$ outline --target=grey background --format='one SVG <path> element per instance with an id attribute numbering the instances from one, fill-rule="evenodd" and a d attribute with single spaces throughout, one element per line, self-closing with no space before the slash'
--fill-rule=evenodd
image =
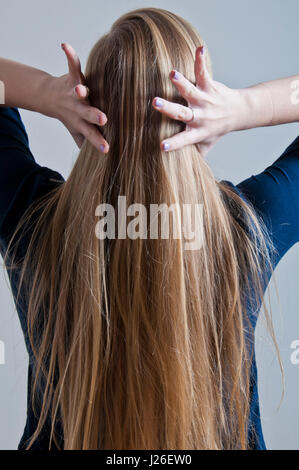
<path id="1" fill-rule="evenodd" d="M 298 34 L 299 0 L 205 0 L 164 0 L 147 2 L 139 1 L 55 0 L 47 1 L 29 0 L 25 2 L 14 0 L 0 0 L 0 56 L 10 58 L 46 70 L 54 75 L 64 74 L 67 70 L 65 57 L 59 43 L 66 41 L 73 45 L 79 54 L 84 69 L 89 50 L 94 43 L 122 13 L 134 8 L 156 6 L 171 10 L 192 22 L 206 41 L 212 57 L 215 79 L 233 87 L 242 88 L 259 82 L 298 74 L 298 61 L 299 47 Z M 299 301 L 299 248 L 298 243 L 288 252 L 275 271 L 275 277 L 279 292 L 279 304 L 276 298 L 273 283 L 269 287 L 272 297 L 273 320 L 285 370 L 285 396 L 278 410 L 282 387 L 281 377 L 274 349 L 263 320 L 259 320 L 256 338 L 259 375 L 259 387 L 264 435 L 268 449 L 299 449 L 299 404 L 297 399 L 299 390 L 299 365 L 292 365 L 290 359 L 291 352 L 290 345 L 293 340 L 299 339 L 298 305 Z M 25 425 L 27 356 L 22 335 L 4 270 L 0 267 L 0 340 L 5 342 L 6 364 L 0 366 L 0 449 L 15 449 Z M 230 180 L 237 183 L 254 173 L 260 172 L 277 158 L 298 134 L 298 123 L 278 127 L 258 129 L 231 134 L 222 139 L 207 157 L 217 177 Z M 29 135 L 32 152 L 40 164 L 53 168 L 67 177 L 77 154 L 77 149 L 69 134 L 60 123 L 40 115 L 21 110 L 21 114 Z"/>

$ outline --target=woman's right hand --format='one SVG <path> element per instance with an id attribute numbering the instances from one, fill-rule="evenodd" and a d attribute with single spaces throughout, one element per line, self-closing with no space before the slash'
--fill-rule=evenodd
<path id="1" fill-rule="evenodd" d="M 187 126 L 185 130 L 161 142 L 161 149 L 165 151 L 169 151 L 181 148 L 187 145 L 196 144 L 203 157 L 222 136 L 236 129 L 238 120 L 243 113 L 244 101 L 238 89 L 231 89 L 220 83 L 213 80 L 209 74 L 207 69 L 203 45 L 196 49 L 195 68 L 196 85 L 187 80 L 182 74 L 174 70 L 170 74 L 170 78 L 176 87 L 188 104 L 188 107 L 180 104 L 171 102 L 159 97 L 155 97 L 152 103 L 153 107 L 158 111 L 173 119 L 185 122 Z"/>

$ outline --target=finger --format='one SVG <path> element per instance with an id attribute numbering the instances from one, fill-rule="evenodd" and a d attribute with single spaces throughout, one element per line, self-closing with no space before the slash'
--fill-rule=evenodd
<path id="1" fill-rule="evenodd" d="M 74 76 L 76 77 L 80 76 L 81 79 L 81 65 L 80 60 L 76 52 L 71 45 L 70 45 L 66 43 L 62 43 L 61 46 L 66 55 L 68 63 L 69 73 Z"/>
<path id="2" fill-rule="evenodd" d="M 78 134 L 79 135 L 73 135 L 73 137 L 78 147 L 81 148 L 82 144 L 83 144 L 84 138 L 83 136 Z"/>
<path id="3" fill-rule="evenodd" d="M 203 133 L 199 129 L 195 130 L 186 130 L 177 134 L 172 137 L 165 140 L 161 142 L 161 149 L 166 152 L 179 149 L 184 147 L 188 145 L 199 143 L 204 137 Z"/>
<path id="4" fill-rule="evenodd" d="M 198 88 L 192 83 L 188 80 L 179 72 L 175 70 L 173 70 L 170 74 L 170 78 L 180 93 L 185 99 L 188 103 L 194 104 L 198 103 L 201 97 L 201 94 Z"/>
<path id="5" fill-rule="evenodd" d="M 197 148 L 202 157 L 206 157 L 206 156 L 208 153 L 211 147 L 211 145 L 209 144 L 201 144 L 197 145 Z"/>
<path id="6" fill-rule="evenodd" d="M 97 128 L 93 125 L 86 122 L 83 122 L 81 129 L 82 134 L 96 149 L 102 153 L 107 153 L 109 150 L 109 146 L 107 142 Z"/>
<path id="7" fill-rule="evenodd" d="M 89 95 L 90 91 L 88 87 L 82 84 L 78 84 L 74 89 L 75 95 L 79 98 L 86 99 Z"/>
<path id="8" fill-rule="evenodd" d="M 202 90 L 207 91 L 212 81 L 212 79 L 207 69 L 206 58 L 205 53 L 204 46 L 201 46 L 196 49 L 195 60 L 195 64 L 194 68 L 196 81 L 196 85 L 200 87 Z"/>
<path id="9" fill-rule="evenodd" d="M 79 110 L 79 114 L 81 118 L 88 122 L 92 124 L 96 124 L 102 126 L 106 124 L 107 120 L 107 116 L 97 108 L 87 105 L 87 106 L 82 104 L 82 108 L 80 109 Z"/>
<path id="10" fill-rule="evenodd" d="M 156 97 L 152 103 L 153 107 L 158 111 L 175 120 L 176 120 L 188 123 L 189 121 L 193 121 L 193 112 L 190 108 L 177 103 L 175 103 Z M 200 113 L 200 109 L 197 109 L 197 113 L 196 117 L 198 120 L 198 113 Z"/>

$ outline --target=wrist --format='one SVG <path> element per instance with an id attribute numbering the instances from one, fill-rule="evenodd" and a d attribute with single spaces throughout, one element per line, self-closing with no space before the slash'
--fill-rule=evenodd
<path id="1" fill-rule="evenodd" d="M 249 105 L 248 101 L 247 96 L 243 89 L 231 89 L 231 91 L 228 104 L 229 114 L 227 122 L 227 128 L 225 133 L 233 132 L 239 130 L 246 128 L 248 116 L 249 109 Z"/>
<path id="2" fill-rule="evenodd" d="M 55 88 L 55 82 L 56 78 L 50 74 L 44 73 L 40 80 L 39 79 L 38 86 L 37 95 L 39 98 L 36 111 L 49 117 L 57 118 L 57 102 Z"/>
<path id="3" fill-rule="evenodd" d="M 251 87 L 236 90 L 239 95 L 239 105 L 238 110 L 234 124 L 234 130 L 244 130 L 258 127 L 271 126 L 273 119 L 273 105 L 270 92 L 266 86 L 262 83 Z"/>

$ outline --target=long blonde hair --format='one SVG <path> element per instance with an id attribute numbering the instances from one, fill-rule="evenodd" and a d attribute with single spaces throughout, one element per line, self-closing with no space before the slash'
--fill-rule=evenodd
<path id="1" fill-rule="evenodd" d="M 262 296 L 261 273 L 270 263 L 265 229 L 252 208 L 227 183 L 217 181 L 195 144 L 167 154 L 160 149 L 160 141 L 184 129 L 184 124 L 161 115 L 152 108 L 152 99 L 156 96 L 187 105 L 167 76 L 172 68 L 178 69 L 194 84 L 194 50 L 204 42 L 197 31 L 187 22 L 171 12 L 156 8 L 143 8 L 124 14 L 112 26 L 109 32 L 99 39 L 90 52 L 85 73 L 90 93 L 90 102 L 108 115 L 108 123 L 101 129 L 110 146 L 108 155 L 100 154 L 88 141 L 84 142 L 69 177 L 36 203 L 26 215 L 27 222 L 35 211 L 38 215 L 22 267 L 19 286 L 27 295 L 29 335 L 35 362 L 33 403 L 39 423 L 27 446 L 31 448 L 49 417 L 51 426 L 49 442 L 59 445 L 58 424 L 63 430 L 63 449 L 247 449 L 248 443 L 249 387 L 252 348 L 248 347 L 252 333 L 246 310 L 250 304 L 254 307 Z M 183 239 L 120 238 L 100 240 L 95 236 L 96 208 L 100 203 L 110 203 L 116 208 L 119 194 L 126 196 L 127 204 L 203 204 L 204 243 L 199 251 L 184 250 Z M 174 216 L 174 225 L 181 231 L 179 219 Z M 206 47 L 207 64 L 211 73 L 211 64 Z"/>

